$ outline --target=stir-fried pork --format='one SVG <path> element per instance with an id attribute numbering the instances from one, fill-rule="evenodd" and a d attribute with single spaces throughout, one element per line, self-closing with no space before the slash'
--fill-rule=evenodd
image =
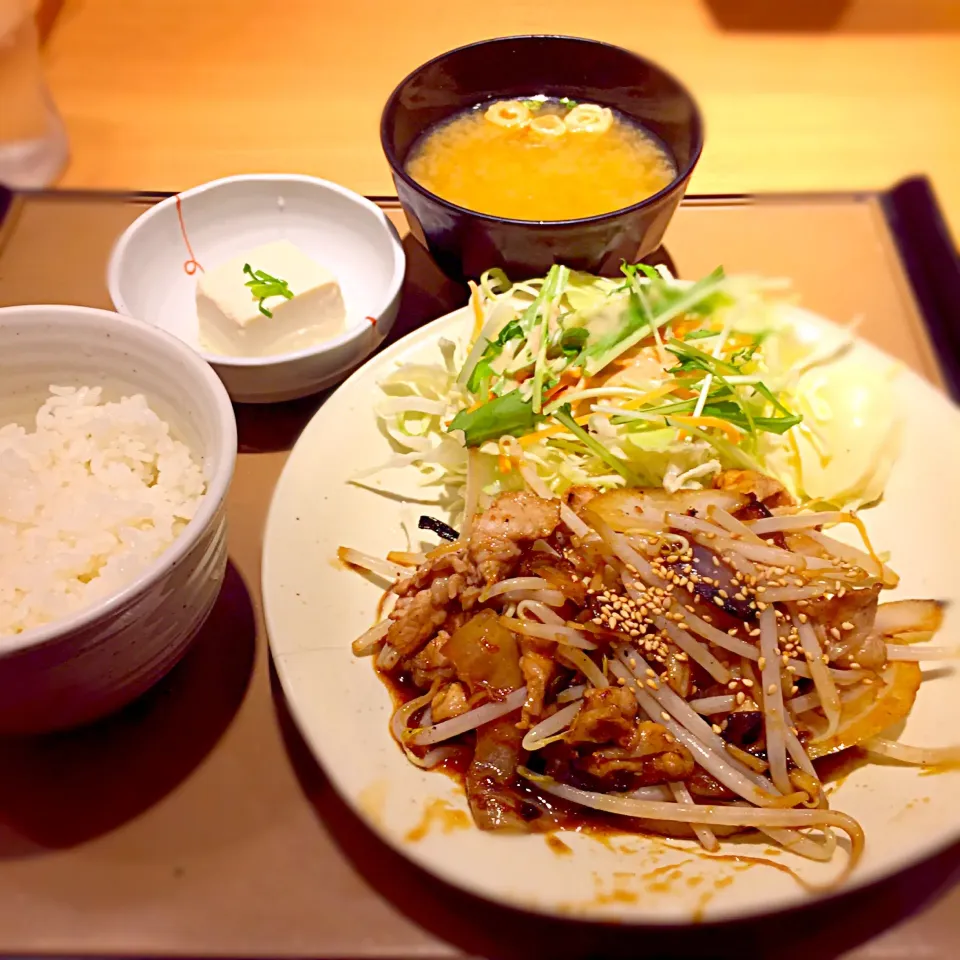
<path id="1" fill-rule="evenodd" d="M 628 742 L 623 746 L 603 748 L 591 752 L 576 762 L 578 768 L 600 780 L 615 774 L 630 773 L 636 777 L 635 785 L 661 784 L 665 782 L 684 780 L 694 772 L 694 762 L 688 750 L 674 739 L 663 726 L 652 721 L 642 721 L 636 725 Z"/>
<path id="2" fill-rule="evenodd" d="M 522 546 L 550 536 L 559 524 L 559 502 L 545 500 L 526 492 L 511 492 L 499 496 L 488 510 L 476 519 L 469 540 L 469 554 L 486 583 L 493 583 L 507 576 L 522 554 Z"/>
<path id="3" fill-rule="evenodd" d="M 451 719 L 464 713 L 469 709 L 468 699 L 462 684 L 455 681 L 438 691 L 431 702 L 432 719 L 436 723 Z"/>
<path id="4" fill-rule="evenodd" d="M 557 663 L 550 653 L 551 643 L 525 638 L 521 642 L 520 670 L 527 688 L 527 698 L 522 709 L 521 727 L 526 728 L 532 726 L 543 717 L 545 701 L 548 686 L 557 673 Z"/>

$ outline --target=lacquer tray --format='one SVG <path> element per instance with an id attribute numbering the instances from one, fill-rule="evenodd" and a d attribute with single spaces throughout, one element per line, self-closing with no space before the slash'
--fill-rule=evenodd
<path id="1" fill-rule="evenodd" d="M 237 407 L 241 451 L 229 503 L 231 566 L 216 611 L 186 659 L 159 687 L 119 715 L 86 730 L 36 740 L 0 741 L 0 955 L 311 957 L 331 958 L 700 956 L 805 957 L 869 960 L 918 956 L 952 958 L 960 938 L 960 889 L 952 889 L 960 864 L 958 848 L 878 886 L 787 918 L 671 932 L 604 928 L 537 918 L 477 901 L 423 874 L 380 843 L 338 799 L 294 730 L 270 667 L 259 597 L 261 536 L 270 495 L 293 441 L 325 396 L 269 407 Z M 960 391 L 960 269 L 927 182 L 918 178 L 885 193 L 692 197 L 685 200 L 667 234 L 665 252 L 681 276 L 696 277 L 721 263 L 729 270 L 791 277 L 805 305 L 840 322 L 862 316 L 861 333 L 956 397 Z M 113 240 L 160 195 L 52 192 L 0 197 L 0 305 L 55 302 L 111 308 L 103 277 Z M 394 338 L 466 301 L 466 290 L 444 279 L 415 239 L 404 236 L 410 269 Z M 376 198 L 405 236 L 406 225 L 395 198 Z"/>

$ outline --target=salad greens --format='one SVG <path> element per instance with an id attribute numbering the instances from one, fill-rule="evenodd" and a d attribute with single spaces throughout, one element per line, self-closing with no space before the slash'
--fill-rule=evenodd
<path id="1" fill-rule="evenodd" d="M 693 283 L 676 280 L 665 269 L 625 263 L 618 278 L 599 278 L 556 265 L 541 279 L 512 283 L 500 270 L 490 270 L 473 289 L 470 306 L 474 329 L 466 343 L 441 342 L 443 365 L 406 365 L 381 382 L 386 397 L 377 410 L 383 428 L 400 451 L 388 466 L 417 465 L 425 483 L 461 489 L 468 474 L 464 447 L 474 450 L 471 469 L 489 493 L 521 485 L 514 463 L 518 445 L 524 459 L 558 493 L 578 483 L 604 489 L 626 485 L 662 486 L 669 490 L 710 485 L 717 472 L 732 467 L 755 469 L 778 477 L 798 498 L 850 507 L 879 494 L 893 458 L 890 424 L 873 431 L 868 451 L 841 434 L 846 425 L 830 420 L 829 404 L 810 397 L 809 383 L 839 408 L 852 404 L 833 370 L 852 340 L 841 333 L 818 343 L 799 333 L 778 283 L 727 276 L 721 267 Z"/>

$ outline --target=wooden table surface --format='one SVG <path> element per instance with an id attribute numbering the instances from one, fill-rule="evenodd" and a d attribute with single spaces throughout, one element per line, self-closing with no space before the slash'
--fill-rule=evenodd
<path id="1" fill-rule="evenodd" d="M 699 193 L 884 187 L 910 172 L 930 174 L 955 234 L 960 235 L 960 8 L 956 0 L 814 0 L 774 3 L 764 0 L 491 0 L 481 5 L 435 0 L 281 0 L 66 0 L 47 40 L 46 55 L 52 91 L 68 125 L 73 158 L 60 183 L 67 187 L 182 189 L 218 176 L 243 172 L 286 171 L 320 175 L 369 194 L 391 193 L 393 187 L 377 141 L 380 107 L 396 82 L 425 59 L 459 44 L 489 36 L 527 32 L 564 32 L 617 42 L 657 59 L 687 83 L 702 105 L 707 125 L 707 145 L 690 190 Z"/>

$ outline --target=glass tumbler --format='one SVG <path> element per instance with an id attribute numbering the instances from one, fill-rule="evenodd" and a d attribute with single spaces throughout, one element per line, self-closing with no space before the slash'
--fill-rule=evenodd
<path id="1" fill-rule="evenodd" d="M 68 158 L 68 143 L 64 126 L 50 95 L 42 71 L 39 37 L 35 16 L 38 0 L 0 0 L 0 184 L 15 188 L 38 188 L 50 185 L 62 171 Z"/>

